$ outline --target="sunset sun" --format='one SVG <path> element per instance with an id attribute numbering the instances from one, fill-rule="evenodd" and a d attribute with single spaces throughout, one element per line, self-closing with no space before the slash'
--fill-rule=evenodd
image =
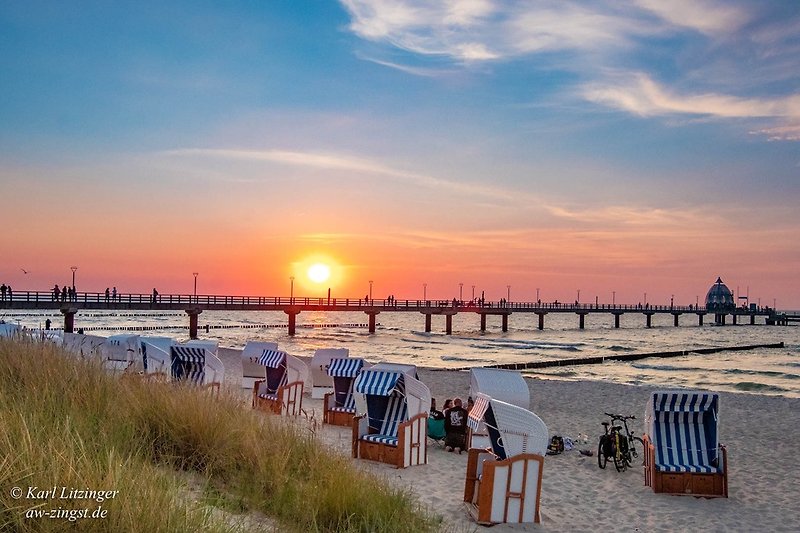
<path id="1" fill-rule="evenodd" d="M 331 271 L 329 266 L 325 264 L 321 263 L 315 263 L 310 266 L 307 271 L 307 276 L 312 282 L 319 283 L 325 282 L 329 279 Z"/>

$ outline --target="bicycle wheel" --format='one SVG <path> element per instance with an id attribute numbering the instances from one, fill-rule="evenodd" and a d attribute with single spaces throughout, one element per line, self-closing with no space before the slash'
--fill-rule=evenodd
<path id="1" fill-rule="evenodd" d="M 644 454 L 644 444 L 642 439 L 638 437 L 633 437 L 629 439 L 629 449 L 631 457 L 635 459 L 639 457 L 638 453 L 638 449 L 642 449 L 642 454 Z"/>
<path id="2" fill-rule="evenodd" d="M 601 437 L 598 446 L 597 454 L 598 464 L 599 468 L 605 469 L 608 459 L 608 458 L 604 453 L 604 439 L 605 438 Z"/>

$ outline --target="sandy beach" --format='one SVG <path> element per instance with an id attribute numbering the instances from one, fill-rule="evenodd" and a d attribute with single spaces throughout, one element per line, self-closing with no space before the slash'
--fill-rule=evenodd
<path id="1" fill-rule="evenodd" d="M 720 441 L 728 447 L 729 471 L 729 498 L 708 499 L 657 494 L 644 485 L 642 468 L 634 468 L 620 474 L 611 467 L 600 471 L 595 458 L 581 455 L 579 449 L 596 450 L 597 439 L 602 430 L 603 411 L 633 414 L 642 419 L 647 398 L 654 388 L 603 383 L 528 379 L 532 410 L 544 420 L 551 434 L 576 438 L 581 434 L 589 435 L 589 444 L 579 444 L 575 450 L 546 458 L 541 499 L 542 524 L 496 525 L 491 531 L 558 530 L 587 531 L 606 528 L 625 531 L 797 531 L 800 523 L 800 485 L 797 481 L 797 446 L 800 429 L 800 400 L 751 394 L 720 393 Z M 410 489 L 421 503 L 443 517 L 445 524 L 455 531 L 483 530 L 470 520 L 462 502 L 467 454 L 449 453 L 434 445 L 429 447 L 427 465 L 399 470 L 384 464 L 354 459 L 355 464 Z M 440 403 L 447 397 L 468 397 L 469 372 L 418 369 L 420 377 Z M 312 400 L 307 393 L 302 405 L 310 417 L 319 422 L 317 434 L 328 446 L 350 456 L 350 428 L 322 425 L 322 400 Z M 225 382 L 234 390 L 240 389 L 241 367 L 239 350 L 221 348 L 219 355 L 225 365 Z M 633 426 L 637 434 L 642 432 L 643 422 L 639 421 Z"/>

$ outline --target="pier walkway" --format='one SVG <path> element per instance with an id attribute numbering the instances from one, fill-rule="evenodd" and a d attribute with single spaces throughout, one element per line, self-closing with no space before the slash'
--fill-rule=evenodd
<path id="1" fill-rule="evenodd" d="M 64 332 L 73 332 L 75 314 L 82 310 L 142 310 L 185 311 L 189 317 L 190 338 L 197 338 L 198 316 L 204 311 L 283 311 L 288 317 L 288 335 L 296 335 L 296 316 L 303 311 L 346 312 L 363 312 L 368 316 L 370 333 L 375 333 L 377 315 L 383 312 L 414 312 L 424 315 L 425 331 L 431 332 L 433 315 L 445 316 L 445 333 L 452 334 L 452 317 L 459 313 L 473 313 L 479 316 L 481 332 L 486 330 L 487 316 L 500 317 L 502 331 L 508 331 L 508 317 L 513 313 L 528 313 L 538 315 L 538 329 L 544 329 L 546 315 L 553 313 L 571 313 L 577 315 L 579 328 L 584 329 L 586 316 L 590 314 L 607 314 L 613 318 L 615 328 L 620 328 L 620 317 L 625 314 L 643 315 L 645 327 L 651 327 L 653 316 L 657 314 L 671 314 L 676 328 L 682 315 L 695 315 L 699 326 L 703 326 L 705 314 L 713 314 L 715 324 L 726 325 L 729 315 L 731 324 L 745 323 L 756 324 L 756 317 L 765 317 L 765 323 L 788 325 L 786 315 L 769 308 L 754 309 L 740 308 L 724 311 L 709 311 L 702 307 L 680 306 L 588 304 L 580 303 L 508 302 L 486 301 L 479 304 L 454 300 L 392 300 L 345 298 L 237 296 L 170 294 L 118 294 L 114 297 L 107 297 L 105 293 L 79 292 L 72 298 L 55 297 L 52 291 L 15 291 L 0 301 L 0 310 L 59 310 L 64 316 Z"/>

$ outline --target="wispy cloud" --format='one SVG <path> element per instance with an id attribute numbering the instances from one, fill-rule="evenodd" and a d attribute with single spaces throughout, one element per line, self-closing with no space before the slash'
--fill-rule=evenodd
<path id="1" fill-rule="evenodd" d="M 727 2 L 703 0 L 672 0 L 668 2 L 657 0 L 635 0 L 635 4 L 642 8 L 652 12 L 664 20 L 676 26 L 688 28 L 709 35 L 735 33 L 751 16 L 744 10 Z"/>
<path id="2" fill-rule="evenodd" d="M 344 171 L 385 176 L 405 181 L 415 185 L 435 189 L 441 189 L 462 194 L 514 203 L 532 200 L 527 195 L 518 191 L 508 190 L 496 185 L 488 186 L 477 184 L 454 181 L 392 167 L 376 160 L 339 153 L 325 152 L 278 150 L 253 150 L 191 148 L 165 151 L 161 152 L 162 155 L 173 157 L 216 158 L 249 161 L 258 161 L 334 171 Z"/>
<path id="3" fill-rule="evenodd" d="M 800 132 L 800 94 L 771 98 L 745 98 L 715 93 L 693 94 L 678 94 L 669 90 L 642 73 L 635 73 L 623 77 L 624 79 L 608 83 L 594 83 L 586 86 L 583 91 L 583 96 L 588 100 L 644 117 L 678 115 L 690 115 L 716 118 L 773 119 L 780 121 L 782 125 L 768 127 L 750 132 L 766 135 L 772 140 L 797 140 Z"/>

